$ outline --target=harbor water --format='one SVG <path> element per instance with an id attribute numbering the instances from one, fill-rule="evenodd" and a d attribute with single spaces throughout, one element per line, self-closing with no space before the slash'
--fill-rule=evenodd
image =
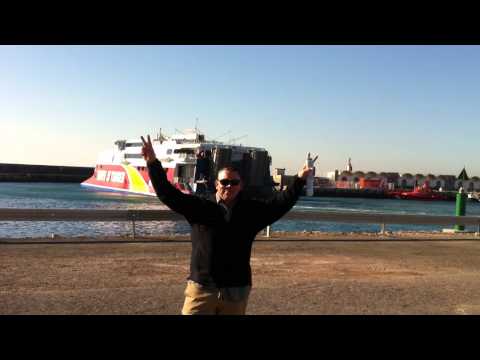
<path id="1" fill-rule="evenodd" d="M 2 182 L 0 186 L 0 208 L 77 209 L 90 209 L 151 210 L 168 209 L 155 197 L 141 196 L 112 192 L 93 190 L 71 183 L 12 183 Z M 352 213 L 378 213 L 440 215 L 455 215 L 455 203 L 448 201 L 416 201 L 412 200 L 317 197 L 301 197 L 293 209 L 300 211 L 330 211 Z M 47 237 L 53 234 L 65 237 L 74 237 L 119 236 L 132 234 L 132 224 L 128 222 L 30 222 L 26 221 L 16 222 L 0 222 L 0 238 L 20 238 Z M 278 220 L 272 227 L 272 231 L 312 231 L 335 232 L 379 232 L 379 224 L 366 224 Z M 187 222 L 160 221 L 162 222 L 136 222 L 136 233 L 141 236 L 150 236 L 170 234 L 187 234 L 190 228 Z M 442 226 L 419 225 L 387 225 L 386 231 L 428 231 L 437 232 L 442 231 Z M 466 215 L 480 216 L 480 202 L 467 202 Z M 466 230 L 477 230 L 466 227 Z"/>

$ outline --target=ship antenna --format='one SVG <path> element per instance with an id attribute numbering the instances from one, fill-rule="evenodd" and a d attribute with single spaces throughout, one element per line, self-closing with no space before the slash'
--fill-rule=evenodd
<path id="1" fill-rule="evenodd" d="M 229 131 L 228 131 L 223 134 L 219 136 L 212 140 L 215 141 L 216 141 L 222 137 L 232 132 L 231 131 L 230 129 Z"/>
<path id="2" fill-rule="evenodd" d="M 202 133 L 201 129 L 198 128 L 198 125 L 199 121 L 197 117 L 196 119 L 195 130 L 196 134 L 200 134 Z"/>
<path id="3" fill-rule="evenodd" d="M 239 140 L 248 136 L 248 134 L 245 134 L 245 135 L 235 138 L 233 138 L 229 139 L 228 143 L 232 145 L 234 145 L 233 142 Z"/>

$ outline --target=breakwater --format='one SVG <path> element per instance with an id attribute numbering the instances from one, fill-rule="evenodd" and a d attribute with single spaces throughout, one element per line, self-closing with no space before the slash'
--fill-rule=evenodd
<path id="1" fill-rule="evenodd" d="M 12 164 L 0 163 L 0 182 L 60 182 L 79 183 L 85 180 L 93 174 L 94 168 L 90 167 L 61 166 L 41 165 Z"/>

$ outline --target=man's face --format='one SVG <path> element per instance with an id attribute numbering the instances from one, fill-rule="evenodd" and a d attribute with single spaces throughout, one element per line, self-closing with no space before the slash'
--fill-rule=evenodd
<path id="1" fill-rule="evenodd" d="M 236 197 L 242 188 L 242 184 L 238 173 L 234 171 L 223 170 L 219 172 L 218 177 L 216 181 L 216 187 L 217 193 L 222 200 L 228 204 L 232 202 Z M 226 184 L 225 182 L 230 182 Z"/>

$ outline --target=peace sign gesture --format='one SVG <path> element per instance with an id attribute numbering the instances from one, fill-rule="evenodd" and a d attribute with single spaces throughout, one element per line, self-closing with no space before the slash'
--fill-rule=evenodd
<path id="1" fill-rule="evenodd" d="M 303 168 L 299 170 L 298 175 L 298 177 L 303 179 L 306 180 L 309 175 L 313 173 L 313 167 L 311 167 L 305 164 Z"/>
<path id="2" fill-rule="evenodd" d="M 147 164 L 153 163 L 156 159 L 156 157 L 152 144 L 150 137 L 150 135 L 147 135 L 148 142 L 146 141 L 145 140 L 143 136 L 141 136 L 141 139 L 143 143 L 142 150 L 142 154 Z"/>

